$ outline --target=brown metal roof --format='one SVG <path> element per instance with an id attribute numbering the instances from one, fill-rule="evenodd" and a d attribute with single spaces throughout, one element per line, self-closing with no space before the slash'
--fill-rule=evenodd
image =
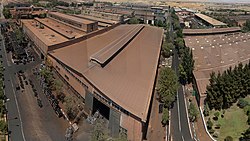
<path id="1" fill-rule="evenodd" d="M 195 76 L 198 86 L 199 91 L 201 95 L 204 95 L 206 91 L 206 87 L 209 83 L 210 74 L 213 72 L 217 73 L 218 72 L 222 72 L 227 69 L 231 66 L 233 67 L 240 62 L 244 63 L 248 63 L 250 56 L 250 50 L 249 46 L 250 42 L 250 33 L 233 33 L 229 34 L 212 35 L 206 36 L 187 36 L 185 39 L 186 46 L 190 47 L 192 49 L 195 62 L 194 76 Z"/>
<path id="2" fill-rule="evenodd" d="M 69 39 L 71 39 L 79 37 L 86 34 L 86 33 L 80 30 L 77 30 L 77 29 L 70 26 L 64 25 L 66 24 L 61 23 L 49 18 L 45 18 L 41 19 L 39 18 L 35 18 L 35 20 L 36 20 L 48 27 L 56 32 L 57 32 L 63 36 L 64 36 Z"/>
<path id="3" fill-rule="evenodd" d="M 23 24 L 25 26 L 40 40 L 45 44 L 48 46 L 49 46 L 60 43 L 67 41 L 68 41 L 68 39 L 54 31 L 49 28 L 45 26 L 46 27 L 41 28 L 35 23 L 38 23 L 34 20 L 21 20 L 21 21 Z"/>
<path id="4" fill-rule="evenodd" d="M 84 19 L 69 15 L 57 12 L 49 12 L 49 14 L 58 16 L 59 17 L 69 20 L 73 21 L 77 23 L 86 24 L 91 24 L 96 22 L 94 21 Z"/>
<path id="5" fill-rule="evenodd" d="M 240 27 L 230 27 L 228 28 L 217 28 L 201 29 L 183 29 L 183 34 L 186 35 L 199 35 L 214 34 L 220 34 L 233 32 L 237 32 L 241 31 Z"/>
<path id="6" fill-rule="evenodd" d="M 163 30 L 155 27 L 145 26 L 139 34 L 114 58 L 104 67 L 90 63 L 90 56 L 91 56 L 113 42 L 113 40 L 123 37 L 129 30 L 133 29 L 137 25 L 121 25 L 112 30 L 105 33 L 73 45 L 52 51 L 49 53 L 70 67 L 81 73 L 86 78 L 103 94 L 126 110 L 140 118 L 142 121 L 146 121 L 151 97 L 154 86 L 155 78 L 163 35 Z"/>
<path id="7" fill-rule="evenodd" d="M 104 23 L 108 25 L 109 23 L 110 25 L 118 23 L 120 21 L 115 21 L 101 18 L 85 15 L 74 15 L 74 16 L 85 19 L 91 20 L 98 21 L 98 26 L 100 23 L 104 24 Z"/>
<path id="8" fill-rule="evenodd" d="M 208 16 L 200 13 L 196 13 L 195 15 L 202 19 L 210 24 L 214 26 L 225 26 L 228 25 L 224 23 L 215 19 Z"/>

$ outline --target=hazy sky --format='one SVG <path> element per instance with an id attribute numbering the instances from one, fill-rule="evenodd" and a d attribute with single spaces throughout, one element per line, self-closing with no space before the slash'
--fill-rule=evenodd
<path id="1" fill-rule="evenodd" d="M 215 2 L 220 2 L 233 3 L 250 3 L 250 0 L 206 0 L 204 1 Z"/>

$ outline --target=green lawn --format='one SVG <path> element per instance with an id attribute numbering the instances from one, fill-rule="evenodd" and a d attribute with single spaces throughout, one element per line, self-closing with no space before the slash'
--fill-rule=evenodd
<path id="1" fill-rule="evenodd" d="M 210 112 L 210 117 L 212 120 L 214 127 L 213 125 L 213 130 L 214 128 L 216 133 L 217 132 L 219 136 L 218 141 L 224 141 L 224 140 L 226 136 L 230 136 L 234 138 L 234 140 L 238 140 L 242 133 L 248 128 L 247 121 L 247 116 L 244 112 L 243 109 L 238 108 L 235 103 L 235 105 L 225 111 L 224 118 L 219 117 L 218 121 L 214 121 L 212 118 L 215 112 L 214 110 Z M 219 129 L 215 129 L 216 124 L 220 124 L 221 126 L 221 128 Z M 222 113 L 222 112 L 223 111 L 219 112 Z"/>

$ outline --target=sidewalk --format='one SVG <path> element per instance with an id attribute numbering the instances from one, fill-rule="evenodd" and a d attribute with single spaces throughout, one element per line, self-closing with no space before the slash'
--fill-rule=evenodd
<path id="1" fill-rule="evenodd" d="M 199 141 L 213 141 L 209 136 L 206 131 L 202 118 L 202 114 L 201 116 L 200 112 L 199 110 L 199 117 L 198 117 L 196 122 L 194 122 L 194 126 L 196 134 L 197 139 L 199 139 Z M 198 105 L 194 96 L 192 96 L 192 101 L 195 101 L 193 102 L 196 106 L 198 111 L 199 109 Z"/>

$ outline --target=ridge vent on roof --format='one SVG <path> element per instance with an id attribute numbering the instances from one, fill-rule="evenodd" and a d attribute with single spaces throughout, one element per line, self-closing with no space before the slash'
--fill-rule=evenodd
<path id="1" fill-rule="evenodd" d="M 117 39 L 112 42 L 106 46 L 96 53 L 91 56 L 90 57 L 90 61 L 95 62 L 101 65 L 101 67 L 104 67 L 106 65 L 128 45 L 143 29 L 144 27 L 144 25 L 138 25 L 136 26 L 124 34 L 124 35 Z"/>

